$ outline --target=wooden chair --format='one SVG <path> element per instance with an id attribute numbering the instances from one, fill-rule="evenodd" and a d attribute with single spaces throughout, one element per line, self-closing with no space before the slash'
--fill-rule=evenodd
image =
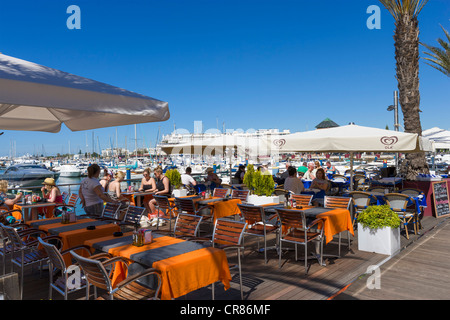
<path id="1" fill-rule="evenodd" d="M 353 178 L 354 184 L 354 189 L 357 191 L 363 191 L 367 190 L 370 186 L 367 182 L 367 178 L 366 178 L 365 174 L 354 174 Z"/>
<path id="2" fill-rule="evenodd" d="M 9 237 L 4 231 L 2 227 L 4 225 L 1 219 L 0 221 L 0 235 L 1 241 L 3 245 L 0 248 L 0 255 L 2 258 L 2 275 L 6 275 L 6 258 L 11 256 L 11 250 L 13 250 L 13 246 L 9 241 Z M 7 226 L 13 227 L 19 235 L 23 234 L 25 235 L 30 234 L 30 228 L 27 224 L 23 223 L 16 223 Z M 15 209 L 10 211 L 2 211 L 1 215 L 9 216 L 11 212 L 16 211 Z M 29 242 L 25 237 L 24 241 Z M 46 232 L 39 231 L 44 234 Z M 21 210 L 16 210 L 19 211 Z M 37 229 L 32 229 L 35 230 Z"/>
<path id="3" fill-rule="evenodd" d="M 239 221 L 235 221 L 227 219 L 220 218 L 216 220 L 213 234 L 212 243 L 213 247 L 217 247 L 226 250 L 237 250 L 237 254 L 239 275 L 241 298 L 243 300 L 242 278 L 241 263 L 241 252 L 244 248 L 242 245 L 244 231 L 246 231 L 247 223 Z M 214 284 L 212 284 L 213 298 L 214 296 Z"/>
<path id="4" fill-rule="evenodd" d="M 70 252 L 81 267 L 86 277 L 87 282 L 86 291 L 86 299 L 89 300 L 89 289 L 90 285 L 93 285 L 95 290 L 95 298 L 97 298 L 97 288 L 103 289 L 107 292 L 105 296 L 99 297 L 99 299 L 118 300 L 146 300 L 150 299 L 157 300 L 160 292 L 161 284 L 161 278 L 160 273 L 156 269 L 150 268 L 141 273 L 130 276 L 121 282 L 113 289 L 109 273 L 106 268 L 118 262 L 122 262 L 126 266 L 128 266 L 128 260 L 121 257 L 115 257 L 102 261 L 98 259 L 84 258 L 71 250 Z M 155 289 L 149 288 L 137 282 L 140 278 L 153 275 L 157 281 Z"/>
<path id="5" fill-rule="evenodd" d="M 349 210 L 350 214 L 352 199 L 348 197 L 328 196 L 324 196 L 324 207 L 327 208 L 344 209 Z M 350 248 L 351 242 L 350 238 L 350 234 L 347 230 L 348 246 L 349 250 Z M 339 251 L 338 255 L 340 256 L 341 248 L 341 233 L 339 233 Z"/>
<path id="6" fill-rule="evenodd" d="M 177 216 L 174 228 L 173 235 L 176 238 L 181 238 L 187 240 L 197 238 L 199 235 L 199 227 L 203 217 L 201 216 L 184 213 L 181 213 Z"/>
<path id="7" fill-rule="evenodd" d="M 189 214 L 198 216 L 202 216 L 202 222 L 206 221 L 207 222 L 212 223 L 213 219 L 213 214 L 211 209 L 210 206 L 206 205 L 197 205 L 197 203 L 191 198 L 175 198 L 175 205 L 179 213 L 183 212 Z"/>
<path id="8" fill-rule="evenodd" d="M 225 198 L 226 197 L 228 193 L 228 189 L 224 188 L 215 188 L 213 193 L 213 197 Z"/>
<path id="9" fill-rule="evenodd" d="M 352 222 L 354 228 L 359 214 L 359 213 L 366 209 L 371 203 L 373 201 L 377 202 L 376 201 L 376 197 L 367 192 L 359 191 L 353 191 L 349 193 L 353 203 L 353 217 Z"/>
<path id="10" fill-rule="evenodd" d="M 291 198 L 295 200 L 297 206 L 310 206 L 312 205 L 312 201 L 313 195 L 303 194 L 291 194 Z"/>
<path id="11" fill-rule="evenodd" d="M 399 190 L 399 192 L 398 193 L 410 195 L 408 196 L 412 197 L 421 197 L 419 196 L 425 197 L 425 195 L 423 191 L 418 189 L 412 188 L 404 188 L 406 189 Z M 409 209 L 415 209 L 416 211 L 416 215 L 415 219 L 417 224 L 417 231 L 418 231 L 422 228 L 421 221 L 421 216 L 423 216 L 423 213 L 424 207 L 419 205 L 419 208 L 416 207 L 417 204 L 415 204 L 408 208 Z"/>
<path id="12" fill-rule="evenodd" d="M 232 190 L 231 198 L 234 199 L 239 199 L 243 202 L 247 202 L 248 200 L 249 190 L 238 190 L 234 189 L 236 190 Z"/>
<path id="13" fill-rule="evenodd" d="M 68 295 L 86 287 L 86 282 L 80 274 L 80 281 L 79 285 L 72 288 L 67 287 L 69 277 L 71 270 L 66 266 L 63 255 L 70 254 L 70 250 L 83 250 L 88 254 L 86 255 L 91 256 L 90 247 L 84 245 L 71 248 L 60 252 L 55 245 L 49 243 L 42 240 L 39 236 L 38 240 L 46 252 L 48 257 L 49 267 L 49 300 L 52 300 L 52 294 L 54 290 L 63 296 L 65 301 L 68 299 Z M 54 276 L 60 273 L 59 278 Z"/>
<path id="14" fill-rule="evenodd" d="M 263 206 L 258 206 L 242 204 L 237 204 L 243 217 L 247 223 L 247 227 L 243 235 L 250 236 L 255 236 L 259 238 L 263 237 L 264 243 L 264 255 L 266 265 L 267 263 L 267 235 L 272 233 L 276 233 L 278 239 L 278 226 L 267 222 L 271 220 L 276 216 L 276 214 L 266 219 L 266 218 Z M 258 250 L 259 248 L 259 240 L 258 242 Z"/>
<path id="15" fill-rule="evenodd" d="M 123 221 L 120 221 L 119 224 L 121 227 L 124 226 L 133 226 L 140 225 L 140 222 L 142 217 L 146 211 L 146 208 L 142 207 L 132 206 L 134 205 L 129 205 L 125 214 Z"/>
<path id="16" fill-rule="evenodd" d="M 104 207 L 102 213 L 100 217 L 94 217 L 95 219 L 103 221 L 108 221 L 117 223 L 122 221 L 123 220 L 118 218 L 118 216 L 121 203 L 117 202 L 112 203 L 108 202 L 107 202 Z"/>
<path id="17" fill-rule="evenodd" d="M 390 207 L 392 211 L 396 212 L 401 220 L 405 230 L 406 238 L 409 239 L 408 227 L 409 223 L 413 224 L 415 234 L 417 234 L 416 217 L 415 210 L 413 211 L 408 210 L 407 206 L 410 201 L 410 196 L 406 194 L 396 193 L 389 193 L 384 196 L 386 203 Z"/>
<path id="18" fill-rule="evenodd" d="M 19 234 L 15 228 L 6 226 L 0 223 L 0 227 L 7 236 L 11 246 L 10 251 L 12 267 L 12 271 L 14 271 L 14 266 L 20 267 L 20 297 L 23 298 L 23 287 L 24 271 L 25 267 L 32 266 L 36 264 L 40 264 L 41 268 L 40 272 L 42 276 L 42 263 L 48 259 L 47 255 L 44 249 L 38 249 L 39 241 L 37 240 L 32 240 L 27 236 L 37 237 L 35 236 L 43 235 L 45 241 L 52 240 L 57 241 L 62 248 L 62 242 L 60 237 L 56 236 L 48 236 L 43 230 L 30 229 Z M 28 241 L 23 241 L 24 237 L 28 237 Z"/>
<path id="19" fill-rule="evenodd" d="M 320 245 L 320 264 L 323 265 L 323 220 L 319 218 L 314 220 L 308 224 L 306 220 L 306 217 L 304 212 L 300 210 L 290 209 L 276 209 L 280 223 L 281 232 L 279 238 L 279 268 L 281 268 L 282 242 L 285 242 L 295 244 L 295 258 L 297 262 L 297 245 L 299 244 L 304 246 L 305 274 L 307 274 L 309 269 L 308 262 L 308 243 L 315 241 L 319 241 Z"/>
<path id="20" fill-rule="evenodd" d="M 159 225 L 160 219 L 167 221 L 169 221 L 169 231 L 172 230 L 172 220 L 176 220 L 176 206 L 173 206 L 166 196 L 154 195 L 153 197 L 156 201 L 156 208 L 159 213 L 157 216 L 157 220 L 156 225 L 158 231 L 159 229 Z M 162 216 L 159 215 L 162 213 Z"/>

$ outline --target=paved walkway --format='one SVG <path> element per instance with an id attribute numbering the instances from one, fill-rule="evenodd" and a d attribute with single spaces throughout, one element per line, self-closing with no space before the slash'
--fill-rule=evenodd
<path id="1" fill-rule="evenodd" d="M 395 256 L 388 258 L 379 265 L 378 271 L 370 271 L 360 277 L 331 298 L 335 300 L 445 300 L 450 299 L 450 250 L 450 218 L 443 218 L 435 227 L 429 230 Z"/>

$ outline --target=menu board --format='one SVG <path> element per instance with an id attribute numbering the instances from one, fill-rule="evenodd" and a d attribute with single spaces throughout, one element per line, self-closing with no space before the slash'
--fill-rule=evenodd
<path id="1" fill-rule="evenodd" d="M 435 210 L 436 218 L 439 218 L 450 215 L 449 196 L 446 181 L 442 181 L 438 182 L 434 182 L 432 183 L 433 187 L 434 201 L 434 206 Z"/>

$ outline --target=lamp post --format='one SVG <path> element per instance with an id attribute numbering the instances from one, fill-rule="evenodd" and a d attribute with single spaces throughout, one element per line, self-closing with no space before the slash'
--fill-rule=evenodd
<path id="1" fill-rule="evenodd" d="M 399 131 L 398 114 L 398 91 L 394 91 L 394 105 L 390 105 L 387 109 L 387 111 L 394 111 L 394 129 L 395 131 Z M 395 156 L 395 161 L 396 172 L 397 174 L 398 170 L 399 158 L 398 160 L 399 155 L 397 152 Z"/>

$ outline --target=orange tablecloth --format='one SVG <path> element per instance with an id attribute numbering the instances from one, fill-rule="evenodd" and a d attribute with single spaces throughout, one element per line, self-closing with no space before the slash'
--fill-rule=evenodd
<path id="1" fill-rule="evenodd" d="M 110 223 L 96 226 L 95 230 L 87 230 L 85 224 L 95 222 L 95 219 L 79 219 L 77 222 L 69 224 L 60 224 L 60 218 L 55 218 L 51 219 L 45 219 L 47 222 L 54 221 L 56 222 L 38 226 L 39 229 L 61 237 L 63 242 L 62 251 L 76 246 L 83 245 L 86 240 L 93 239 L 106 236 L 111 235 L 115 232 L 120 231 L 120 227 L 118 225 Z M 63 232 L 52 232 L 52 230 L 66 226 L 75 226 L 80 225 L 80 228 Z M 72 264 L 70 254 L 63 255 L 67 267 Z M 31 225 L 35 222 L 42 222 L 43 220 L 28 221 L 27 224 Z M 86 257 L 85 251 L 80 250 L 77 252 Z"/>
<path id="2" fill-rule="evenodd" d="M 152 266 L 146 267 L 152 267 L 160 271 L 162 276 L 161 299 L 167 300 L 179 297 L 188 293 L 206 286 L 217 281 L 221 281 L 227 290 L 230 286 L 231 277 L 226 255 L 223 250 L 215 248 L 203 248 L 199 246 L 199 249 L 176 255 L 154 262 Z M 121 256 L 133 261 L 133 254 L 142 253 L 152 255 L 152 250 L 176 244 L 189 244 L 187 241 L 166 236 L 154 238 L 152 243 L 140 247 L 136 247 L 130 244 L 122 245 L 108 249 L 107 252 L 116 256 Z M 117 263 L 112 280 L 114 285 L 127 277 L 121 263 Z M 98 239 L 89 240 L 84 243 L 92 247 L 97 243 L 104 241 L 108 241 L 115 238 L 110 236 Z M 132 233 L 125 233 L 123 237 L 129 236 Z"/>
<path id="3" fill-rule="evenodd" d="M 232 216 L 240 213 L 239 207 L 237 205 L 242 203 L 243 202 L 239 199 L 229 199 L 231 200 L 224 201 L 218 200 L 220 201 L 209 203 L 208 205 L 212 207 L 214 217 L 214 221 L 219 218 L 225 217 L 228 216 Z"/>
<path id="4" fill-rule="evenodd" d="M 354 232 L 351 219 L 349 210 L 343 209 L 333 209 L 333 210 L 319 214 L 318 213 L 317 218 L 321 218 L 324 219 L 324 235 L 327 244 L 332 240 L 334 235 L 338 234 L 343 231 L 349 231 L 354 237 Z"/>

